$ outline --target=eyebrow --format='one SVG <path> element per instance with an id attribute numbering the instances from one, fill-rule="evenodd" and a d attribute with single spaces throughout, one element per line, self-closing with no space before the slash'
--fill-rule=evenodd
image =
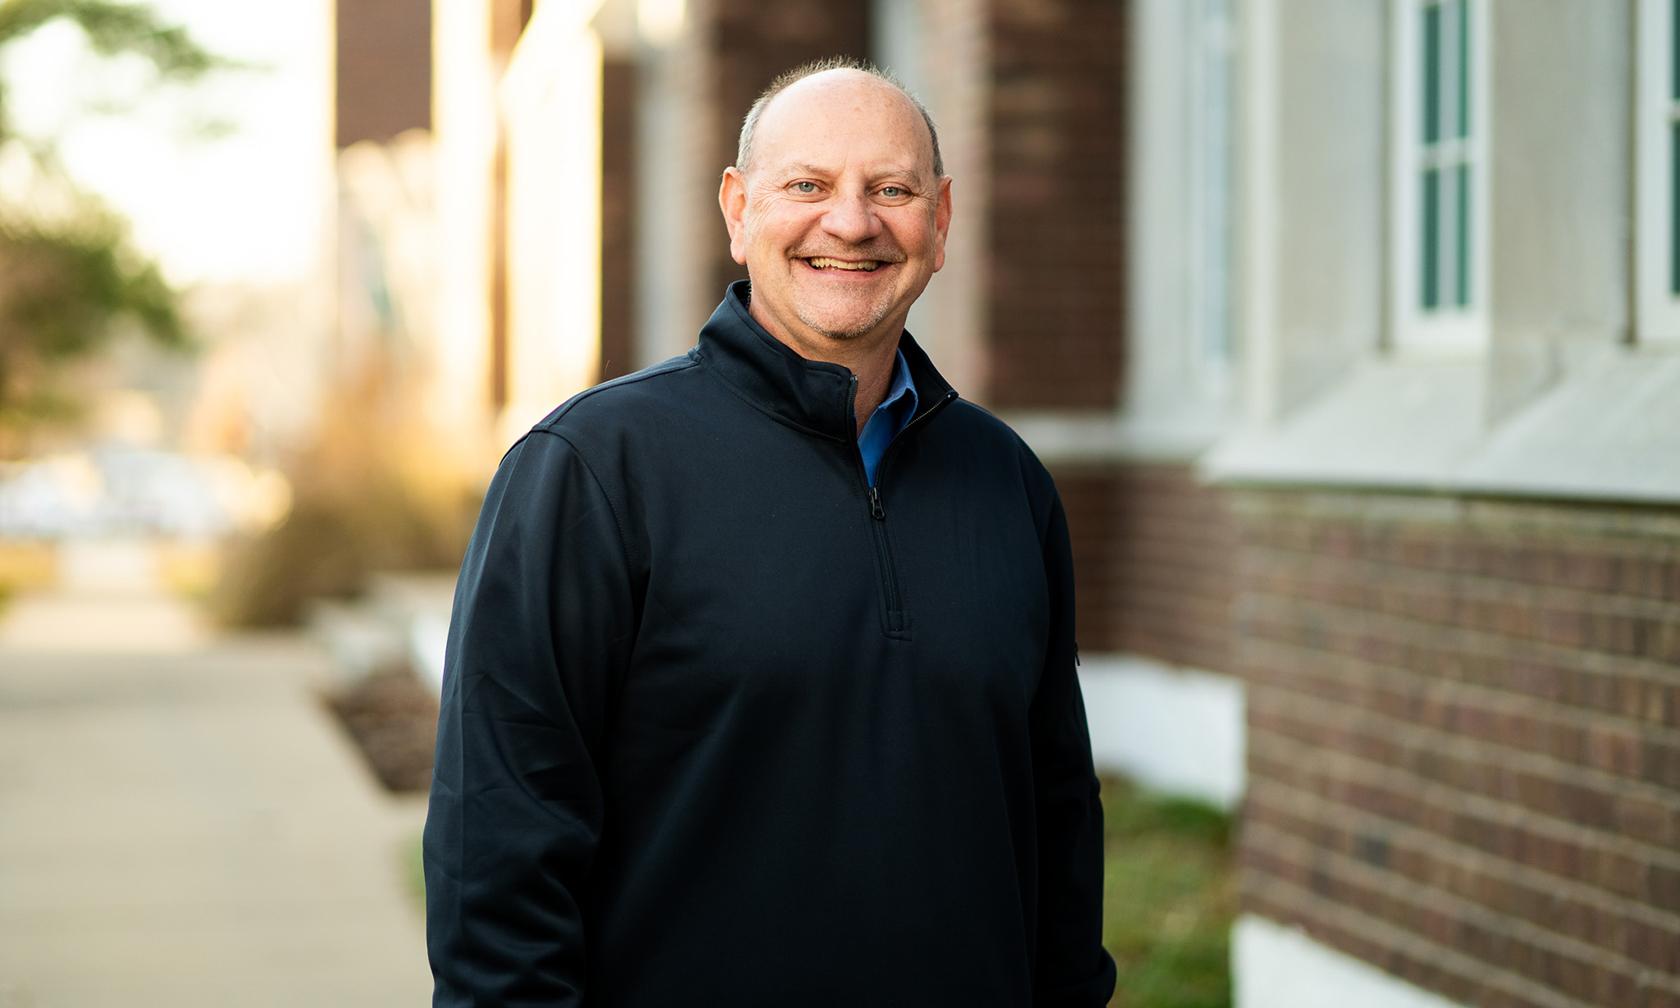
<path id="1" fill-rule="evenodd" d="M 806 162 L 796 162 L 779 167 L 778 172 L 799 175 L 810 174 L 808 175 L 827 176 L 833 173 L 831 169 Z M 918 171 L 913 167 L 906 165 L 892 165 L 871 173 L 871 177 L 878 178 L 893 175 L 901 175 L 916 179 L 920 178 Z"/>

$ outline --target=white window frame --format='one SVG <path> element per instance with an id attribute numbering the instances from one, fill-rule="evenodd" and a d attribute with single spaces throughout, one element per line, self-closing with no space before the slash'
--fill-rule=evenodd
<path id="1" fill-rule="evenodd" d="M 1637 342 L 1680 344 L 1680 294 L 1674 293 L 1671 273 L 1680 248 L 1674 237 L 1674 173 L 1680 170 L 1673 147 L 1674 124 L 1680 121 L 1680 103 L 1670 91 L 1680 54 L 1675 53 L 1673 0 L 1640 0 L 1637 16 L 1636 141 L 1636 268 Z"/>
<path id="2" fill-rule="evenodd" d="M 1480 354 L 1488 340 L 1490 158 L 1489 154 L 1489 17 L 1487 0 L 1391 0 L 1394 71 L 1391 78 L 1391 191 L 1390 338 L 1392 349 L 1406 356 L 1458 356 Z M 1446 159 L 1469 166 L 1468 306 L 1449 305 L 1426 310 L 1421 304 L 1421 231 L 1418 220 L 1422 195 L 1419 174 L 1426 155 L 1421 137 L 1422 54 L 1419 24 L 1425 7 L 1467 3 L 1470 39 L 1468 82 L 1456 81 L 1456 67 L 1443 60 L 1443 87 L 1468 86 L 1469 137 L 1436 145 Z"/>

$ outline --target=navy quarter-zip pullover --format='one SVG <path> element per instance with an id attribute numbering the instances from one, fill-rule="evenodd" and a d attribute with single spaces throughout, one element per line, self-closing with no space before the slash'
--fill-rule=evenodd
<path id="1" fill-rule="evenodd" d="M 1073 585 L 1065 518 L 1049 474 L 1013 431 L 954 393 L 907 333 L 900 343 L 919 400 L 915 414 L 884 452 L 871 487 L 856 441 L 855 378 L 842 366 L 802 359 L 749 318 L 745 283 L 734 285 L 687 355 L 585 392 L 560 407 L 509 450 L 492 482 L 457 584 L 425 846 L 429 947 L 438 1005 L 632 1008 L 790 1006 L 1103 1006 L 1114 986 L 1113 965 L 1101 947 L 1101 814 L 1075 665 Z"/>

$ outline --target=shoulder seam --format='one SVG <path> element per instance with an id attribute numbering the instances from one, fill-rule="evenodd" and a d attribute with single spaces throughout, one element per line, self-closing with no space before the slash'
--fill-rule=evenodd
<path id="1" fill-rule="evenodd" d="M 579 445 L 560 431 L 546 428 L 534 429 L 531 433 L 547 434 L 561 440 L 571 449 L 573 454 L 594 482 L 606 503 L 613 518 L 618 537 L 621 553 L 628 571 L 633 573 L 635 569 L 628 544 L 624 519 L 619 507 Z"/>
<path id="2" fill-rule="evenodd" d="M 696 367 L 697 363 L 692 352 L 649 369 L 603 382 L 576 394 L 531 429 L 531 431 L 545 431 L 553 433 L 553 426 L 580 403 L 605 390 L 631 385 L 657 377 Z"/>

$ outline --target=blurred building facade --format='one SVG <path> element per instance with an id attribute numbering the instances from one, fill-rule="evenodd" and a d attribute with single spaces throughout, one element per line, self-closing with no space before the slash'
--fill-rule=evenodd
<path id="1" fill-rule="evenodd" d="M 1676 12 L 1673 0 L 1458 0 L 1353 4 L 1336 0 L 1251 0 L 1241 5 L 1238 293 L 1244 381 L 1240 418 L 1201 466 L 1222 490 L 1236 538 L 1231 669 L 1247 687 L 1247 780 L 1242 847 L 1244 911 L 1236 947 L 1244 1004 L 1680 1005 L 1680 511 L 1680 328 Z M 1301 990 L 1305 979 L 1335 969 L 1324 948 L 1381 969 L 1365 994 L 1335 1003 Z"/>
<path id="2" fill-rule="evenodd" d="M 1680 20 L 1673 0 L 881 0 L 865 4 L 669 0 L 415 0 L 407 17 L 429 16 L 431 105 L 428 131 L 436 270 L 417 289 L 434 315 L 420 341 L 433 419 L 487 459 L 573 391 L 686 350 L 736 268 L 714 202 L 742 113 L 777 70 L 833 53 L 874 58 L 918 92 L 937 118 L 957 204 L 947 263 L 909 323 L 956 387 L 1014 423 L 1057 475 L 1076 542 L 1084 678 L 1098 758 L 1151 784 L 1242 807 L 1242 918 L 1235 941 L 1239 1001 L 1246 1008 L 1361 1005 L 1642 1006 L 1680 1005 L 1680 388 Z"/>

